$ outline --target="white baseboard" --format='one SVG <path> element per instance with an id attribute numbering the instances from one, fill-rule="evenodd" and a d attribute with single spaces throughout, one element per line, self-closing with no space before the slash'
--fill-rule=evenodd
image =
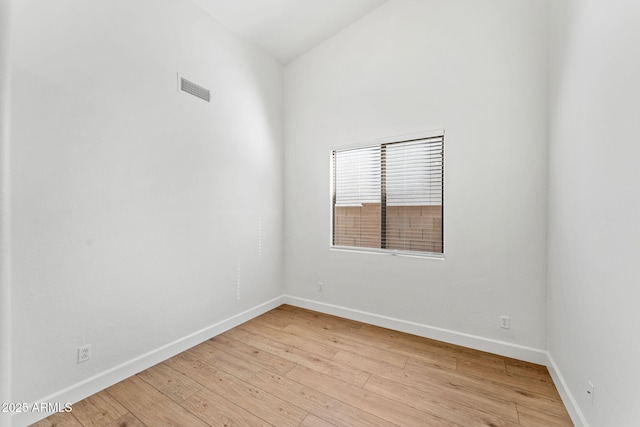
<path id="1" fill-rule="evenodd" d="M 37 402 L 46 402 L 75 403 L 127 378 L 153 366 L 226 331 L 277 307 L 284 303 L 284 298 L 281 296 L 235 315 L 138 357 L 53 394 L 42 398 Z M 15 414 L 11 420 L 11 426 L 16 427 L 27 426 L 49 416 L 53 412 L 27 412 Z"/>
<path id="2" fill-rule="evenodd" d="M 422 324 L 372 313 L 292 296 L 284 295 L 284 303 L 299 307 L 337 316 L 415 335 L 466 347 L 499 355 L 543 365 L 547 363 L 547 353 L 543 350 L 509 343 Z"/>
<path id="3" fill-rule="evenodd" d="M 546 365 L 554 383 L 571 418 L 571 419 L 576 427 L 590 427 L 574 396 L 571 392 L 551 354 L 547 352 L 547 361 Z"/>

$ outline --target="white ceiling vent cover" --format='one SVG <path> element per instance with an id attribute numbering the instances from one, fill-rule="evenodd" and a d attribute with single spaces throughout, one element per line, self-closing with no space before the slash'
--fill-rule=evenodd
<path id="1" fill-rule="evenodd" d="M 210 91 L 204 87 L 197 84 L 179 75 L 178 76 L 178 91 L 189 94 L 201 99 L 207 102 L 210 102 Z"/>

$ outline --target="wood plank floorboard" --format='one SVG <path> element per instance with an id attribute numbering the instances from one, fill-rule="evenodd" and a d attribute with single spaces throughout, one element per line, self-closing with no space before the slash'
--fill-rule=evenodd
<path id="1" fill-rule="evenodd" d="M 542 427 L 567 427 L 573 425 L 546 368 L 542 366 L 457 346 L 304 309 L 283 305 L 73 405 L 72 413 L 56 413 L 31 427 L 123 427 L 190 426 L 257 427 L 263 426 L 322 427 L 363 426 Z"/>

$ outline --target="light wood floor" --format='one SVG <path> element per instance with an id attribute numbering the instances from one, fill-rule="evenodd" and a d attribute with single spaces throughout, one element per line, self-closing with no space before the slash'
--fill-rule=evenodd
<path id="1" fill-rule="evenodd" d="M 545 367 L 284 305 L 73 405 L 72 413 L 54 415 L 34 425 L 41 426 L 155 427 L 160 426 L 298 426 L 307 427 L 344 426 L 505 426 L 573 426 Z"/>

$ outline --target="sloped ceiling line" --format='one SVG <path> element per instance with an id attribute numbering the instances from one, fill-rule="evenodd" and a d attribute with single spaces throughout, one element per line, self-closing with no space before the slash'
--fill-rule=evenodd
<path id="1" fill-rule="evenodd" d="M 259 47 L 284 66 L 386 2 L 388 0 L 193 0 L 236 34 L 250 43 Z"/>

